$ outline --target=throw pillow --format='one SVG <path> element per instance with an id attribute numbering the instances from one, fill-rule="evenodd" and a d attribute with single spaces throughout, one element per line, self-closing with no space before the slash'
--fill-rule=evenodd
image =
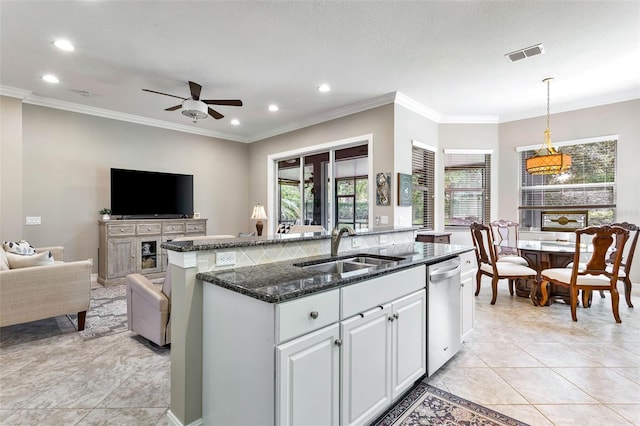
<path id="1" fill-rule="evenodd" d="M 6 253 L 2 246 L 0 244 L 0 271 L 6 270 L 10 270 Z"/>
<path id="2" fill-rule="evenodd" d="M 12 253 L 7 253 L 8 262 L 11 269 L 16 269 L 37 266 L 43 266 L 55 263 L 54 262 L 54 259 L 49 250 L 29 256 L 19 255 Z"/>
<path id="3" fill-rule="evenodd" d="M 4 241 L 4 248 L 8 253 L 12 253 L 22 255 L 34 255 L 36 252 L 32 245 L 27 241 L 22 240 L 18 241 Z"/>

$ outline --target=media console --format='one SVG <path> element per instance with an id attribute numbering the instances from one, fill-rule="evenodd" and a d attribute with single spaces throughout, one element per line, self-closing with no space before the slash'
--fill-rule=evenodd
<path id="1" fill-rule="evenodd" d="M 182 237 L 206 235 L 206 225 L 207 219 L 139 219 L 137 220 L 99 220 L 98 283 L 106 286 L 119 284 L 123 283 L 127 275 L 133 273 L 139 273 L 151 278 L 162 278 L 166 269 L 167 261 L 166 251 L 160 247 L 162 243 Z"/>

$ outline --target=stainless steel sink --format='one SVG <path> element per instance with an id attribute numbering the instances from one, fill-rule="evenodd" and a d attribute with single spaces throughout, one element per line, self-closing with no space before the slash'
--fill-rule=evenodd
<path id="1" fill-rule="evenodd" d="M 353 262 L 349 261 L 341 260 L 334 261 L 304 266 L 302 267 L 306 269 L 311 269 L 327 273 L 342 273 L 363 270 L 362 272 L 370 268 L 374 268 L 377 266 L 364 263 Z"/>
<path id="2" fill-rule="evenodd" d="M 293 265 L 307 269 L 312 269 L 320 272 L 329 273 L 335 273 L 344 274 L 350 272 L 357 272 L 364 273 L 370 270 L 396 265 L 398 261 L 404 260 L 402 258 L 364 254 L 360 254 L 353 257 L 343 259 L 331 260 L 327 260 L 323 262 L 309 264 L 303 263 Z"/>

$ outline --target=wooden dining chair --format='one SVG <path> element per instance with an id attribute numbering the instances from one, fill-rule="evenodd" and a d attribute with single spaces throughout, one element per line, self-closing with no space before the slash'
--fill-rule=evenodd
<path id="1" fill-rule="evenodd" d="M 491 221 L 490 225 L 496 251 L 497 259 L 498 263 L 503 261 L 516 263 L 525 266 L 529 266 L 527 260 L 521 257 L 518 249 L 519 233 L 519 224 L 509 220 L 504 220 Z"/>
<path id="2" fill-rule="evenodd" d="M 613 247 L 624 247 L 629 235 L 629 231 L 619 226 L 603 225 L 584 228 L 575 231 L 576 237 L 573 268 L 552 268 L 541 271 L 542 283 L 540 287 L 541 295 L 540 305 L 544 306 L 548 298 L 547 287 L 549 283 L 569 288 L 571 304 L 571 313 L 573 321 L 577 321 L 577 313 L 578 293 L 582 289 L 582 303 L 585 308 L 589 306 L 589 296 L 593 290 L 599 290 L 610 291 L 613 315 L 617 323 L 621 323 L 619 312 L 619 295 L 617 288 L 618 274 L 622 259 L 623 250 L 613 250 L 613 263 L 609 263 L 608 251 Z M 592 237 L 591 242 L 593 249 L 590 259 L 582 269 L 580 265 L 581 243 L 583 236 Z"/>
<path id="3" fill-rule="evenodd" d="M 629 231 L 629 237 L 625 244 L 621 248 L 619 243 L 616 242 L 616 250 L 622 250 L 622 259 L 618 273 L 618 280 L 624 281 L 625 297 L 628 307 L 632 308 L 634 307 L 631 300 L 631 294 L 632 284 L 630 277 L 631 267 L 636 247 L 640 233 L 640 229 L 637 225 L 626 222 L 620 223 L 613 223 L 612 226 L 619 226 Z M 612 253 L 609 259 L 610 266 L 614 263 L 615 257 L 615 253 Z"/>
<path id="4" fill-rule="evenodd" d="M 527 266 L 511 262 L 498 262 L 490 225 L 489 226 L 475 222 L 470 225 L 472 239 L 474 244 L 478 268 L 476 275 L 476 282 L 477 286 L 475 296 L 479 295 L 481 287 L 481 282 L 482 274 L 490 277 L 492 281 L 492 295 L 491 304 L 494 305 L 497 298 L 497 284 L 500 279 L 507 279 L 509 283 L 509 290 L 511 295 L 513 295 L 513 284 L 516 279 L 535 279 L 537 274 L 535 270 Z"/>

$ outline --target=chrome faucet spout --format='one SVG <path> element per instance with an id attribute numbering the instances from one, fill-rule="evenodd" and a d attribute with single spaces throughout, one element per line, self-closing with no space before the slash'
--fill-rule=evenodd
<path id="1" fill-rule="evenodd" d="M 341 239 L 342 233 L 347 232 L 351 236 L 357 235 L 355 231 L 351 226 L 344 226 L 338 230 L 337 226 L 331 231 L 331 256 L 335 256 L 338 254 L 339 246 Z"/>

